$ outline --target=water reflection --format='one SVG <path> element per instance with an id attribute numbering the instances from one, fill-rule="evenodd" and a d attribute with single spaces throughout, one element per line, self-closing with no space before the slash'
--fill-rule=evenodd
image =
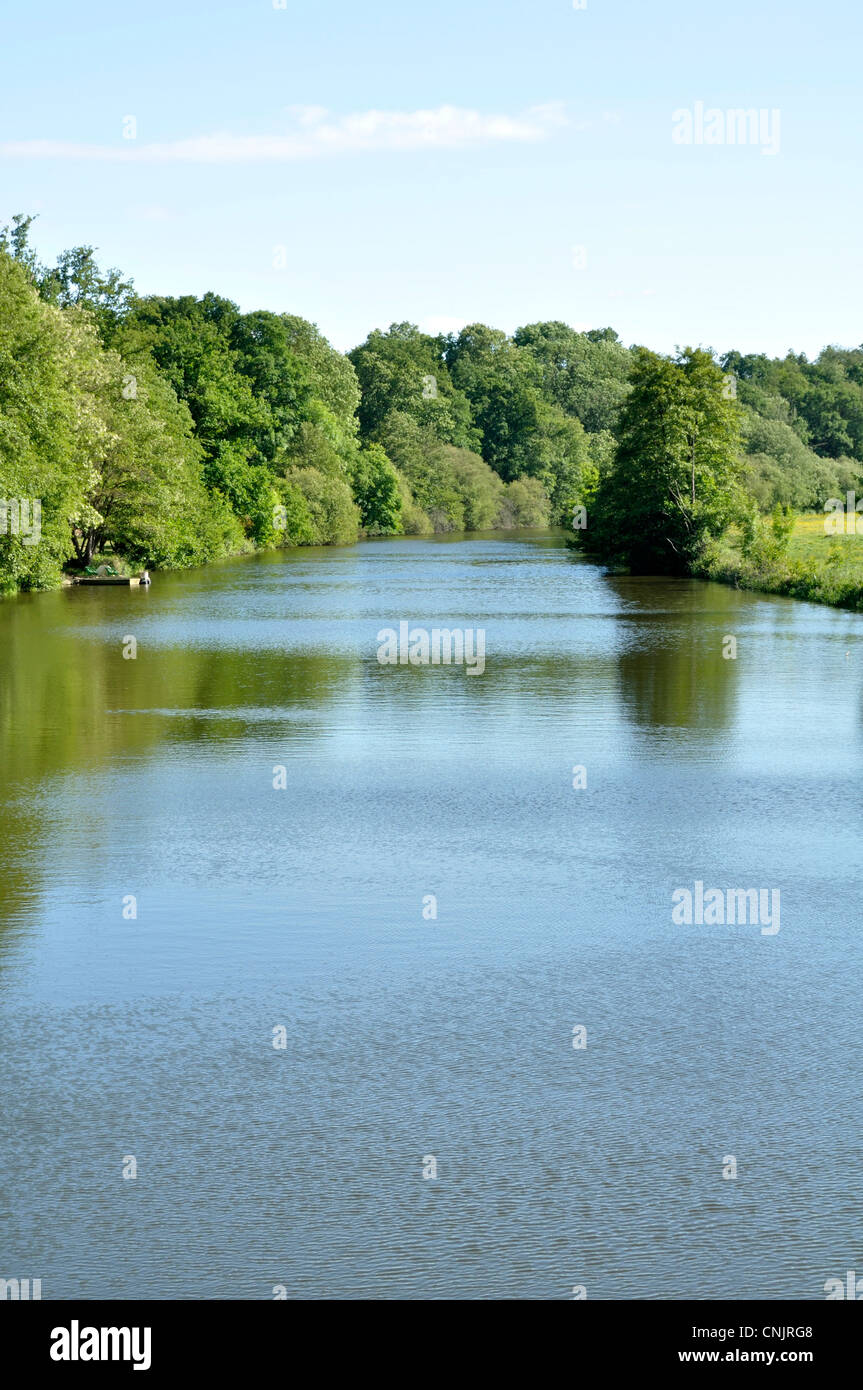
<path id="1" fill-rule="evenodd" d="M 620 695 L 628 715 L 639 728 L 720 730 L 728 728 L 735 716 L 738 682 L 737 658 L 723 656 L 729 636 L 739 643 L 752 598 L 722 586 L 674 579 L 614 577 L 606 581 L 621 603 L 619 666 Z"/>
<path id="2" fill-rule="evenodd" d="M 5 1128 L 0 1153 L 14 1225 L 0 1214 L 10 1267 L 39 1272 L 48 1297 L 267 1297 L 277 1281 L 301 1297 L 563 1297 L 581 1279 L 595 1297 L 813 1297 L 845 1251 L 856 1174 L 842 1158 L 860 1113 L 846 1084 L 859 970 L 859 617 L 691 582 L 611 579 L 568 553 L 559 537 L 400 541 L 236 561 L 195 574 L 158 576 L 150 593 L 93 590 L 0 602 L 0 887 Z M 782 888 L 781 934 L 737 943 L 671 925 L 671 889 L 696 881 Z M 420 626 L 485 627 L 487 670 L 383 667 L 376 660 L 377 631 L 404 618 Z M 741 1185 L 717 1181 L 722 1153 L 745 1154 Z M 117 1182 L 117 1154 L 142 1157 L 140 1185 Z M 440 1186 L 422 1183 L 420 1155 L 440 1156 Z M 572 1025 L 583 1021 L 591 1034 L 587 1053 L 572 1052 Z M 118 906 L 128 892 L 139 895 L 138 921 L 122 920 Z M 274 1023 L 289 1029 L 284 1054 L 270 1046 Z M 726 634 L 738 636 L 737 661 L 721 657 Z M 573 789 L 572 764 L 587 766 L 587 788 Z M 426 893 L 438 898 L 438 919 L 421 916 Z M 139 642 L 135 662 L 121 656 L 128 634 Z M 285 790 L 273 789 L 273 766 L 286 767 Z"/>

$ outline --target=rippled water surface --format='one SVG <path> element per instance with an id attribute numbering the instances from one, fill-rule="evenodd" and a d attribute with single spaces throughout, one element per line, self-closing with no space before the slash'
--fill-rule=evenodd
<path id="1" fill-rule="evenodd" d="M 561 537 L 525 535 L 404 541 L 247 559 L 155 581 L 150 591 L 85 589 L 0 602 L 0 1082 L 0 1277 L 42 1278 L 43 1298 L 272 1298 L 275 1285 L 301 1298 L 568 1298 L 582 1284 L 589 1298 L 823 1298 L 824 1280 L 863 1266 L 859 997 L 863 879 L 860 846 L 862 618 L 691 581 L 610 578 L 569 554 Z M 486 670 L 379 665 L 377 632 L 399 624 L 486 629 Z M 672 891 L 704 885 L 781 890 L 781 929 L 673 924 Z M 722 658 L 726 636 L 737 637 L 737 660 Z M 572 1047 L 575 1026 L 587 1028 L 587 1048 Z M 427 894 L 437 897 L 437 919 L 422 915 Z M 573 788 L 574 766 L 586 768 L 587 787 Z"/>

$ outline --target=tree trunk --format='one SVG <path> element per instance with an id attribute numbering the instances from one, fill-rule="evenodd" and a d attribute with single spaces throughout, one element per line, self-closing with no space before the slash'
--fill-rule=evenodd
<path id="1" fill-rule="evenodd" d="M 72 543 L 77 561 L 86 567 L 90 565 L 96 549 L 96 534 L 93 529 L 89 529 L 85 532 L 77 531 L 72 531 Z"/>

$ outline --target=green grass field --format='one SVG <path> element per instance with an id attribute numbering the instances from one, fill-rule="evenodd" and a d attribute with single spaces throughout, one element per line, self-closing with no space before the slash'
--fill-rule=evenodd
<path id="1" fill-rule="evenodd" d="M 863 582 L 863 516 L 859 517 L 861 534 L 844 534 L 833 536 L 825 532 L 825 514 L 803 514 L 797 518 L 788 548 L 789 560 L 798 560 L 818 566 L 839 567 L 856 576 Z M 848 525 L 853 524 L 852 519 L 848 518 Z"/>
<path id="2" fill-rule="evenodd" d="M 784 557 L 758 563 L 744 560 L 739 550 L 739 537 L 732 533 L 723 542 L 707 571 L 710 577 L 742 587 L 763 590 L 846 608 L 863 611 L 863 517 L 858 518 L 862 533 L 833 535 L 825 532 L 825 513 L 804 514 L 797 518 Z"/>

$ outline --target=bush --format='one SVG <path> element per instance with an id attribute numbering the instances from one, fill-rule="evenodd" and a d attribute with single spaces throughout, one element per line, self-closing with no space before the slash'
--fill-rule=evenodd
<path id="1" fill-rule="evenodd" d="M 457 500 L 453 513 L 454 518 L 460 514 L 462 519 L 460 528 L 471 531 L 489 529 L 495 526 L 506 489 L 500 478 L 480 456 L 468 450 L 445 445 L 432 458 L 439 474 Z"/>
<path id="2" fill-rule="evenodd" d="M 416 501 L 406 480 L 399 473 L 398 477 L 401 500 L 400 522 L 402 535 L 425 535 L 432 534 L 434 529 L 431 521 L 427 514 Z"/>
<path id="3" fill-rule="evenodd" d="M 351 479 L 354 497 L 360 512 L 362 527 L 369 534 L 395 534 L 401 530 L 402 495 L 399 484 L 399 475 L 380 444 L 371 443 L 358 452 L 353 468 Z"/>
<path id="4" fill-rule="evenodd" d="M 496 524 L 500 527 L 529 528 L 547 528 L 550 523 L 550 503 L 542 485 L 537 478 L 520 477 L 507 485 Z"/>
<path id="5" fill-rule="evenodd" d="M 342 545 L 354 543 L 358 536 L 360 524 L 360 513 L 353 500 L 349 486 L 341 479 L 323 474 L 312 468 L 293 468 L 287 472 L 286 481 L 301 493 L 308 509 L 311 529 L 311 544 L 324 545 L 333 544 Z"/>

